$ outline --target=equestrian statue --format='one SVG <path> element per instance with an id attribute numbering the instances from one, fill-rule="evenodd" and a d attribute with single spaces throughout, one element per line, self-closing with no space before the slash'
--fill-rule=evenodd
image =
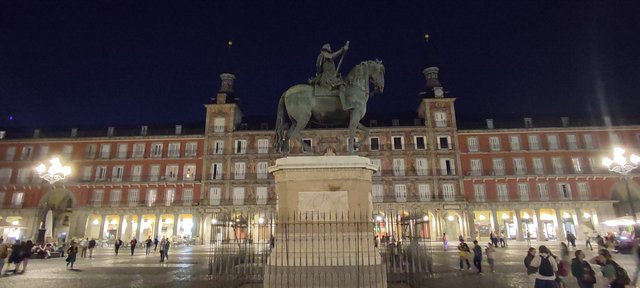
<path id="1" fill-rule="evenodd" d="M 348 125 L 348 153 L 354 153 L 368 137 L 369 129 L 360 122 L 366 112 L 366 105 L 369 98 L 372 94 L 368 83 L 372 83 L 375 93 L 382 93 L 384 88 L 384 67 L 379 60 L 372 60 L 364 61 L 354 67 L 343 80 L 338 72 L 344 56 L 349 47 L 349 41 L 344 46 L 334 53 L 329 44 L 324 44 L 317 60 L 317 75 L 306 84 L 296 84 L 285 91 L 279 100 L 276 123 L 274 147 L 278 151 L 285 154 L 290 151 L 290 140 L 298 140 L 307 152 L 310 147 L 300 140 L 300 131 L 305 128 L 309 122 L 321 125 Z M 365 134 L 361 141 L 354 142 L 357 128 Z M 287 130 L 286 129 L 286 114 L 291 122 Z M 333 60 L 341 56 L 338 66 L 335 65 Z"/>

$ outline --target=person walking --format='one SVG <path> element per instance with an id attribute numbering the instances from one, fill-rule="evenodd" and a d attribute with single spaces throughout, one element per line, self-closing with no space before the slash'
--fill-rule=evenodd
<path id="1" fill-rule="evenodd" d="M 146 256 L 149 256 L 151 249 L 152 243 L 153 245 L 153 239 L 152 241 L 151 236 L 148 236 L 148 238 L 145 242 L 146 254 Z"/>
<path id="2" fill-rule="evenodd" d="M 492 242 L 488 242 L 485 251 L 485 255 L 486 253 L 488 263 L 490 267 L 491 272 L 495 272 L 494 267 L 494 263 L 495 249 Z"/>
<path id="3" fill-rule="evenodd" d="M 572 233 L 569 231 L 566 232 L 567 243 L 568 241 L 567 245 L 570 245 L 575 248 L 576 246 L 575 242 L 576 240 L 576 236 Z"/>
<path id="4" fill-rule="evenodd" d="M 71 241 L 70 246 L 67 250 L 68 257 L 66 259 L 67 264 L 66 265 L 67 267 L 71 266 L 70 267 L 71 270 L 75 269 L 73 267 L 76 260 L 76 256 L 78 252 L 78 248 L 76 243 L 75 241 Z"/>
<path id="5" fill-rule="evenodd" d="M 89 243 L 88 238 L 87 238 L 79 242 L 81 253 L 81 258 L 86 258 L 87 251 Z"/>
<path id="6" fill-rule="evenodd" d="M 168 253 L 169 255 L 170 242 L 168 238 L 166 238 L 165 241 L 164 248 L 163 246 L 164 250 L 164 256 L 167 261 L 169 260 L 169 258 Z"/>
<path id="7" fill-rule="evenodd" d="M 24 242 L 23 250 L 22 263 L 21 261 L 22 267 L 22 271 L 21 269 L 20 274 L 26 273 L 26 269 L 29 261 L 32 255 L 34 244 L 32 240 L 28 240 L 25 244 Z M 19 268 L 16 265 L 16 273 L 18 273 L 17 269 Z"/>
<path id="8" fill-rule="evenodd" d="M 579 288 L 593 288 L 596 281 L 595 273 L 591 266 L 588 262 L 584 260 L 586 256 L 582 250 L 576 250 L 574 254 L 575 254 L 575 258 L 572 259 L 571 267 L 571 271 L 572 275 L 576 278 Z"/>
<path id="9" fill-rule="evenodd" d="M 164 262 L 165 257 L 164 250 L 165 252 L 164 248 L 166 243 L 166 240 L 164 236 L 160 242 L 160 262 Z"/>
<path id="10" fill-rule="evenodd" d="M 444 249 L 445 251 L 448 250 L 448 239 L 445 232 L 444 234 L 443 232 L 442 242 L 443 240 Z"/>
<path id="11" fill-rule="evenodd" d="M 473 261 L 474 265 L 478 271 L 479 274 L 482 274 L 482 265 L 481 267 L 482 260 L 483 250 L 482 252 L 482 247 L 479 245 L 477 240 L 473 240 L 474 246 L 473 250 L 474 254 Z"/>
<path id="12" fill-rule="evenodd" d="M 96 241 L 93 237 L 89 242 L 88 244 L 89 256 L 90 260 L 92 257 L 94 248 L 96 247 Z"/>
<path id="13" fill-rule="evenodd" d="M 158 251 L 157 250 L 158 245 L 159 243 L 158 236 L 155 236 L 154 241 L 154 252 Z"/>
<path id="14" fill-rule="evenodd" d="M 538 248 L 539 255 L 534 257 L 531 261 L 530 266 L 537 268 L 536 277 L 534 287 L 537 288 L 557 288 L 558 284 L 556 281 L 556 273 L 558 270 L 557 263 L 550 250 L 546 246 L 542 245 Z"/>
<path id="15" fill-rule="evenodd" d="M 465 261 L 467 265 L 467 270 L 469 270 L 471 265 L 470 264 L 469 259 L 470 249 L 466 243 L 462 239 L 459 245 L 458 244 L 459 256 L 459 265 L 461 272 L 463 269 L 463 261 Z"/>
<path id="16" fill-rule="evenodd" d="M 23 258 L 24 252 L 24 247 L 25 243 L 20 241 L 21 240 L 16 240 L 15 245 L 14 243 L 11 247 L 11 252 L 9 255 L 8 259 L 8 263 L 6 272 L 12 272 L 17 275 L 19 265 L 21 264 Z M 14 269 L 12 270 L 9 269 L 11 263 L 12 264 L 14 265 Z"/>
<path id="17" fill-rule="evenodd" d="M 115 252 L 116 257 L 118 254 L 118 252 L 121 246 L 123 245 L 123 241 L 120 239 L 116 239 L 115 244 L 114 242 Z"/>
<path id="18" fill-rule="evenodd" d="M 601 271 L 609 288 L 623 288 L 630 284 L 631 282 L 626 270 L 613 260 L 609 250 L 605 249 L 600 249 L 597 255 L 588 262 L 599 265 L 601 267 Z"/>
<path id="19" fill-rule="evenodd" d="M 501 231 L 498 232 L 499 243 L 500 241 L 500 246 L 501 248 L 505 248 L 506 247 L 506 243 L 503 232 Z"/>
<path id="20" fill-rule="evenodd" d="M 134 254 L 135 249 L 137 244 L 137 241 L 135 237 L 130 241 L 131 256 L 135 255 Z"/>

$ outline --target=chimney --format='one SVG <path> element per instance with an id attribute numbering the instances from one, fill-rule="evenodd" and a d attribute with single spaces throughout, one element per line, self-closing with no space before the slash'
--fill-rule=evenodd
<path id="1" fill-rule="evenodd" d="M 77 137 L 78 129 L 79 128 L 72 128 L 71 130 L 70 137 L 73 138 Z"/>
<path id="2" fill-rule="evenodd" d="M 612 125 L 611 117 L 609 116 L 603 116 L 604 125 L 607 127 L 611 127 Z"/>
<path id="3" fill-rule="evenodd" d="M 40 131 L 41 133 L 40 129 L 35 129 L 33 133 L 33 138 L 39 138 L 40 136 Z"/>
<path id="4" fill-rule="evenodd" d="M 181 135 L 182 133 L 182 125 L 176 125 L 175 128 L 175 134 L 177 135 Z"/>
<path id="5" fill-rule="evenodd" d="M 143 136 L 147 136 L 148 128 L 148 126 L 141 126 L 141 130 L 140 135 Z"/>
<path id="6" fill-rule="evenodd" d="M 524 121 L 525 128 L 533 128 L 533 125 L 532 118 L 526 117 L 525 116 Z"/>
<path id="7" fill-rule="evenodd" d="M 114 135 L 115 127 L 111 126 L 112 127 L 108 127 L 107 137 L 113 137 Z"/>
<path id="8" fill-rule="evenodd" d="M 228 98 L 233 94 L 234 90 L 234 85 L 235 75 L 234 75 L 230 73 L 222 73 L 221 75 L 220 73 L 221 85 L 219 91 L 218 90 L 216 102 L 218 104 L 224 104 L 227 102 L 227 98 Z"/>
<path id="9" fill-rule="evenodd" d="M 562 127 L 569 127 L 569 117 L 561 117 Z"/>
<path id="10" fill-rule="evenodd" d="M 494 123 L 493 119 L 486 119 L 487 130 L 488 129 L 494 129 Z"/>
<path id="11" fill-rule="evenodd" d="M 2 138 L 3 140 L 6 134 L 6 131 L 0 131 L 0 141 Z"/>

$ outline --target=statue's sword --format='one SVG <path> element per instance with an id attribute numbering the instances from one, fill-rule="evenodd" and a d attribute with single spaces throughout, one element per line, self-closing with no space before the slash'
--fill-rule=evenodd
<path id="1" fill-rule="evenodd" d="M 340 68 L 345 55 L 348 50 L 346 51 L 344 51 L 341 56 L 341 59 L 340 59 L 338 64 L 336 68 L 336 73 L 335 77 L 337 77 L 339 72 L 339 70 Z M 347 46 L 349 43 L 349 41 L 347 41 Z"/>

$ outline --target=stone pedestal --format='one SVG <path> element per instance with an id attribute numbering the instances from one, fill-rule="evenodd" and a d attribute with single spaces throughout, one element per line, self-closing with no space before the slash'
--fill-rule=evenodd
<path id="1" fill-rule="evenodd" d="M 265 269 L 264 287 L 386 287 L 386 272 L 373 241 L 372 205 L 371 196 L 371 177 L 376 168 L 369 159 L 357 156 L 307 156 L 305 157 L 288 157 L 276 160 L 276 165 L 269 168 L 269 172 L 275 175 L 275 187 L 278 197 L 275 233 L 275 246 L 271 253 Z"/>

